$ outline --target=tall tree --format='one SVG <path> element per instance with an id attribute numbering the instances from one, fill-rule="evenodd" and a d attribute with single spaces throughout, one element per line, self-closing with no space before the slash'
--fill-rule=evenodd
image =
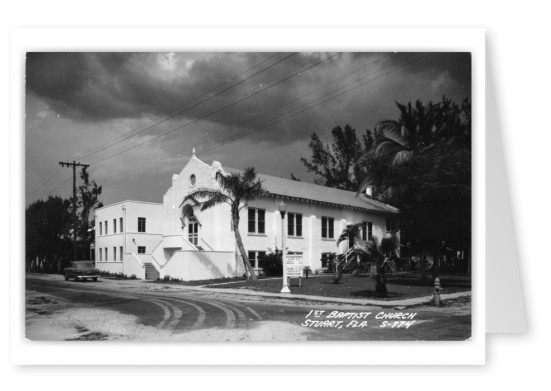
<path id="1" fill-rule="evenodd" d="M 375 151 L 379 157 L 386 158 L 394 165 L 399 165 L 409 161 L 419 154 L 431 148 L 436 138 L 435 120 L 439 111 L 440 105 L 429 102 L 427 106 L 423 105 L 421 101 L 417 100 L 413 109 L 410 101 L 406 106 L 399 103 L 395 102 L 400 112 L 400 116 L 398 120 L 383 120 L 378 123 L 378 128 L 379 132 Z"/>
<path id="2" fill-rule="evenodd" d="M 102 187 L 97 185 L 94 180 L 90 181 L 89 174 L 86 167 L 81 169 L 80 176 L 82 183 L 77 190 L 77 213 L 78 219 L 77 234 L 80 240 L 81 258 L 87 258 L 90 250 L 90 246 L 94 239 L 93 230 L 95 223 L 93 219 L 90 219 L 90 215 L 93 209 L 101 204 L 99 198 L 102 192 Z"/>
<path id="3" fill-rule="evenodd" d="M 72 216 L 70 210 L 70 201 L 57 196 L 53 197 L 51 196 L 46 200 L 39 200 L 34 202 L 27 207 L 25 215 L 26 271 L 59 272 L 61 268 L 61 261 L 69 257 L 72 251 L 70 232 L 72 224 Z"/>
<path id="4" fill-rule="evenodd" d="M 316 173 L 315 183 L 320 185 L 353 191 L 357 190 L 359 185 L 359 181 L 364 175 L 364 167 L 361 163 L 364 150 L 362 143 L 356 134 L 356 131 L 347 124 L 344 129 L 339 126 L 332 129 L 332 144 L 330 145 L 321 140 L 319 136 L 314 132 L 311 136 L 311 140 L 309 146 L 312 152 L 312 156 L 310 160 L 303 157 L 300 160 L 310 172 Z M 364 138 L 364 143 L 369 142 L 369 136 Z"/>
<path id="5" fill-rule="evenodd" d="M 237 245 L 248 273 L 248 278 L 257 279 L 249 260 L 247 252 L 244 247 L 239 229 L 240 211 L 246 206 L 248 202 L 266 194 L 261 182 L 256 176 L 255 169 L 251 167 L 244 170 L 244 173 L 235 173 L 224 175 L 219 171 L 216 175 L 216 179 L 218 184 L 218 188 L 200 188 L 190 193 L 184 198 L 184 202 L 189 200 L 203 211 L 220 204 L 227 204 L 230 208 L 233 229 Z"/>
<path id="6" fill-rule="evenodd" d="M 402 239 L 424 249 L 432 248 L 436 254 L 443 240 L 454 248 L 470 249 L 471 217 L 471 117 L 470 102 L 466 100 L 459 105 L 445 97 L 438 103 L 424 105 L 418 100 L 414 107 L 397 103 L 400 114 L 398 120 L 388 120 L 380 121 L 374 134 L 374 142 L 372 147 L 366 154 L 366 175 L 357 192 L 361 192 L 369 184 L 374 184 L 377 190 L 376 198 L 400 208 L 401 214 L 400 224 Z"/>

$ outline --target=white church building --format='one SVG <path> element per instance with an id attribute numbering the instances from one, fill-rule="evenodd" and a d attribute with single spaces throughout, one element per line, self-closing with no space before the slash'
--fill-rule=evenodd
<path id="1" fill-rule="evenodd" d="M 203 211 L 183 201 L 185 196 L 199 187 L 217 188 L 216 173 L 232 173 L 240 170 L 224 167 L 217 161 L 207 164 L 193 155 L 180 173 L 173 175 L 171 185 L 164 195 L 162 204 L 137 201 L 122 201 L 95 210 L 95 260 L 97 269 L 113 273 L 121 273 L 143 279 L 167 276 L 184 280 L 197 280 L 241 276 L 245 273 L 243 262 L 237 249 L 228 205 L 222 205 Z M 345 241 L 337 248 L 336 240 L 347 225 L 363 223 L 362 239 L 366 240 L 374 236 L 381 238 L 390 231 L 398 210 L 364 195 L 356 197 L 356 193 L 268 175 L 258 174 L 264 188 L 269 193 L 265 197 L 251 201 L 241 212 L 239 229 L 252 266 L 260 271 L 262 257 L 268 252 L 281 247 L 282 220 L 278 208 L 282 200 L 287 207 L 286 247 L 288 251 L 302 254 L 304 266 L 309 266 L 314 272 L 326 267 L 324 254 L 345 252 L 350 244 Z"/>

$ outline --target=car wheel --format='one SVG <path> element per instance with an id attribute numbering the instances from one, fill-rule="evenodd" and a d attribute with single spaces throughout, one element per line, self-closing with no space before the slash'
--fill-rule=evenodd
<path id="1" fill-rule="evenodd" d="M 78 278 L 75 274 L 74 279 L 74 281 L 77 282 L 78 280 Z"/>
<path id="2" fill-rule="evenodd" d="M 93 283 L 94 282 L 97 282 L 97 278 L 92 278 Z"/>
<path id="3" fill-rule="evenodd" d="M 70 278 L 66 275 L 64 275 L 65 281 L 68 281 L 69 279 Z"/>

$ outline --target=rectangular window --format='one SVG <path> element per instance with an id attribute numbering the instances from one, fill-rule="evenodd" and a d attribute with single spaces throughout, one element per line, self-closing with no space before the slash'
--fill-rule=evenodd
<path id="1" fill-rule="evenodd" d="M 116 219 L 113 219 L 113 233 L 116 233 L 117 232 L 117 228 Z"/>
<path id="2" fill-rule="evenodd" d="M 334 237 L 334 218 L 324 217 L 322 217 L 322 238 L 326 238 L 333 239 Z"/>
<path id="3" fill-rule="evenodd" d="M 392 220 L 390 219 L 386 219 L 386 232 L 391 232 L 392 228 Z"/>
<path id="4" fill-rule="evenodd" d="M 113 260 L 116 261 L 117 259 L 117 254 L 116 247 L 113 247 Z"/>
<path id="5" fill-rule="evenodd" d="M 146 252 L 146 247 L 144 246 L 138 246 L 138 254 L 145 254 Z"/>
<path id="6" fill-rule="evenodd" d="M 120 261 L 123 261 L 124 260 L 123 255 L 123 247 L 121 246 L 119 247 Z"/>
<path id="7" fill-rule="evenodd" d="M 301 237 L 302 235 L 302 214 L 290 213 L 288 213 L 288 236 L 292 236 Z"/>
<path id="8" fill-rule="evenodd" d="M 263 209 L 252 208 L 248 208 L 248 232 L 252 233 L 265 234 L 265 210 Z"/>
<path id="9" fill-rule="evenodd" d="M 104 223 L 105 231 L 105 235 L 108 235 L 108 223 L 106 220 Z"/>
<path id="10" fill-rule="evenodd" d="M 119 232 L 122 232 L 120 233 L 124 232 L 123 227 L 123 218 L 121 218 L 123 217 L 119 218 Z"/>
<path id="11" fill-rule="evenodd" d="M 99 261 L 100 261 L 104 260 L 102 258 L 102 250 L 103 249 L 99 248 Z"/>
<path id="12" fill-rule="evenodd" d="M 267 252 L 264 251 L 249 251 L 248 253 L 249 259 L 249 261 L 254 268 L 262 268 L 262 261 Z"/>
<path id="13" fill-rule="evenodd" d="M 370 240 L 372 239 L 373 227 L 373 223 L 371 222 L 364 222 L 366 221 L 362 222 L 362 240 L 365 241 Z"/>
<path id="14" fill-rule="evenodd" d="M 256 258 L 256 252 L 254 251 L 248 251 L 248 255 L 249 261 L 250 262 L 252 266 L 256 268 L 255 262 Z"/>
<path id="15" fill-rule="evenodd" d="M 102 235 L 102 222 L 99 222 L 99 235 Z"/>
<path id="16" fill-rule="evenodd" d="M 197 246 L 198 244 L 198 231 L 199 225 L 197 220 L 194 216 L 189 219 L 188 228 L 188 239 L 193 245 Z"/>
<path id="17" fill-rule="evenodd" d="M 146 232 L 146 218 L 140 217 L 138 219 L 138 232 Z"/>
<path id="18" fill-rule="evenodd" d="M 288 236 L 295 236 L 295 232 L 294 227 L 295 229 L 294 219 L 295 215 L 289 212 L 287 220 L 288 230 Z"/>
<path id="19" fill-rule="evenodd" d="M 108 249 L 107 247 L 103 250 L 105 250 L 105 261 L 108 261 Z"/>
<path id="20" fill-rule="evenodd" d="M 256 231 L 260 234 L 264 234 L 265 232 L 265 210 L 261 209 L 258 209 L 257 211 L 258 223 L 258 231 Z"/>
<path id="21" fill-rule="evenodd" d="M 371 240 L 373 236 L 373 224 L 372 222 L 368 222 L 367 225 L 367 240 Z"/>
<path id="22" fill-rule="evenodd" d="M 252 208 L 249 208 L 248 211 L 248 232 L 251 233 L 255 233 L 256 231 L 256 209 Z"/>

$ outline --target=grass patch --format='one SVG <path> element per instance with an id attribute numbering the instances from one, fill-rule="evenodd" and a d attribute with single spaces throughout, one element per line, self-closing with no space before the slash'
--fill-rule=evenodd
<path id="1" fill-rule="evenodd" d="M 100 277 L 108 279 L 125 280 L 136 280 L 137 278 L 135 274 L 133 274 L 130 276 L 128 276 L 122 273 L 113 273 L 105 271 L 100 271 L 99 273 Z"/>
<path id="2" fill-rule="evenodd" d="M 321 276 L 302 280 L 302 287 L 298 287 L 298 279 L 291 279 L 290 290 L 295 294 L 343 298 L 376 299 L 375 292 L 376 280 L 365 275 L 355 276 L 345 274 L 339 284 L 333 284 L 333 276 Z M 412 273 L 404 272 L 388 279 L 387 284 L 388 296 L 385 300 L 394 300 L 428 296 L 433 293 L 433 284 L 431 280 L 424 280 L 419 276 Z M 282 285 L 281 279 L 259 279 L 257 280 L 245 280 L 230 284 L 218 285 L 214 283 L 207 285 L 212 288 L 233 289 L 244 289 L 263 292 L 280 293 Z M 441 275 L 440 277 L 443 294 L 470 290 L 470 279 L 466 276 L 451 276 Z"/>
<path id="3" fill-rule="evenodd" d="M 181 281 L 183 280 L 169 278 L 153 280 L 147 280 L 146 282 L 150 283 L 163 284 L 177 285 L 192 286 L 198 286 L 216 284 L 222 284 L 230 282 L 234 282 L 237 283 L 247 281 L 244 277 L 238 277 L 234 278 L 224 278 L 204 280 L 188 281 Z"/>

